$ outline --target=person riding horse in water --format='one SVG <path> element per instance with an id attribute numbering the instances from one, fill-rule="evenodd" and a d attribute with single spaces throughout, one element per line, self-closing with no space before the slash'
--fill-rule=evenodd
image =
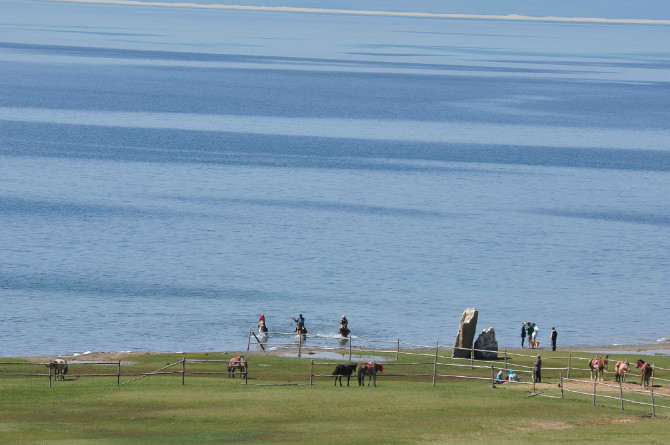
<path id="1" fill-rule="evenodd" d="M 304 334 L 308 333 L 304 325 L 305 321 L 302 314 L 299 314 L 298 318 L 292 317 L 292 318 L 296 323 L 296 327 L 295 332 Z"/>
<path id="2" fill-rule="evenodd" d="M 347 337 L 349 335 L 350 331 L 348 328 L 348 321 L 345 315 L 342 315 L 340 322 L 339 328 L 339 332 L 343 337 Z"/>
<path id="3" fill-rule="evenodd" d="M 258 332 L 261 333 L 267 333 L 268 331 L 268 329 L 266 325 L 266 322 L 264 314 L 261 314 L 260 318 L 259 316 L 258 328 Z"/>

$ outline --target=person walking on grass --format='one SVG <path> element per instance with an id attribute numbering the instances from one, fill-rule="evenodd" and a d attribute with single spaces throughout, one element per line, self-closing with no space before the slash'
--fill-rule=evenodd
<path id="1" fill-rule="evenodd" d="M 533 374 L 534 381 L 537 383 L 541 383 L 541 368 L 542 364 L 541 355 L 539 354 L 538 353 L 536 362 L 534 363 Z"/>

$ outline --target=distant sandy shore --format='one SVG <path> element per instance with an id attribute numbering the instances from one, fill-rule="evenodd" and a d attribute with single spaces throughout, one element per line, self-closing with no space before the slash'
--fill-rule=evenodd
<path id="1" fill-rule="evenodd" d="M 556 17 L 552 16 L 542 17 L 534 17 L 511 14 L 507 15 L 458 14 L 415 12 L 376 11 L 368 10 L 353 10 L 310 8 L 301 8 L 281 6 L 274 7 L 270 6 L 252 6 L 217 4 L 205 4 L 185 2 L 175 3 L 138 1 L 134 0 L 51 0 L 60 2 L 77 3 L 112 4 L 117 5 L 186 8 L 235 10 L 282 12 L 291 12 L 331 14 L 368 15 L 404 17 L 460 19 L 507 20 L 566 22 L 611 23 L 646 24 L 657 24 L 670 25 L 670 20 L 630 19 L 588 18 L 578 17 Z"/>
<path id="2" fill-rule="evenodd" d="M 558 345 L 557 351 L 590 353 L 635 352 L 645 355 L 654 355 L 656 351 L 663 352 L 661 351 L 670 350 L 670 341 L 665 341 L 648 344 L 618 345 L 590 345 L 564 346 Z M 182 354 L 187 355 L 187 352 L 172 352 L 126 351 L 124 352 L 93 352 L 63 356 L 66 360 L 89 361 L 114 361 L 131 358 L 137 356 L 155 354 Z M 231 351 L 224 351 L 209 352 L 209 354 L 223 354 L 233 356 L 233 355 L 246 354 L 252 355 L 259 354 L 284 354 L 292 352 L 288 350 L 281 350 L 264 352 L 258 351 Z M 540 353 L 551 348 L 541 347 L 537 349 L 506 348 L 509 351 L 516 351 L 529 354 Z M 33 362 L 44 362 L 54 357 L 34 356 L 20 357 Z M 309 354 L 307 347 L 303 353 Z M 191 351 L 191 353 L 200 353 L 197 351 Z M 501 347 L 500 350 L 506 349 Z"/>

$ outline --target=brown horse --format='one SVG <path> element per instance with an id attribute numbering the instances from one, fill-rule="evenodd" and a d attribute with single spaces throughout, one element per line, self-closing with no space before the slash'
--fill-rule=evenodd
<path id="1" fill-rule="evenodd" d="M 348 337 L 350 331 L 348 328 L 347 324 L 341 323 L 339 326 L 339 333 L 340 333 L 342 337 Z"/>
<path id="2" fill-rule="evenodd" d="M 625 382 L 626 372 L 627 374 L 630 370 L 630 366 L 628 361 L 624 361 L 618 361 L 615 366 L 615 378 L 616 382 L 620 382 L 623 383 Z"/>
<path id="3" fill-rule="evenodd" d="M 239 369 L 240 374 L 246 374 L 247 370 L 247 364 L 245 356 L 241 355 L 229 360 L 227 366 L 229 378 L 230 377 L 234 378 L 235 373 L 235 369 Z"/>
<path id="4" fill-rule="evenodd" d="M 636 368 L 641 368 L 641 378 L 640 385 L 644 384 L 645 388 L 649 386 L 649 380 L 653 373 L 653 368 L 651 365 L 640 359 L 636 363 Z"/>
<path id="5" fill-rule="evenodd" d="M 365 386 L 365 375 L 369 376 L 368 385 L 369 387 L 371 379 L 373 382 L 373 386 L 376 386 L 376 376 L 377 372 L 383 372 L 384 368 L 382 364 L 377 364 L 373 362 L 368 362 L 360 365 L 358 372 L 358 380 L 359 386 Z"/>
<path id="6" fill-rule="evenodd" d="M 597 357 L 589 361 L 589 366 L 591 370 L 591 379 L 597 381 L 599 376 L 600 376 L 601 381 L 604 381 L 604 370 L 608 369 L 608 354 L 604 357 Z"/>

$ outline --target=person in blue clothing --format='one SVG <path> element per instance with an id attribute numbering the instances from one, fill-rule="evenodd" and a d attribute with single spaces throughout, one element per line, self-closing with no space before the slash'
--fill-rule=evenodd
<path id="1" fill-rule="evenodd" d="M 292 318 L 296 323 L 296 330 L 294 331 L 305 334 L 307 333 L 307 331 L 304 325 L 305 321 L 303 315 L 299 314 L 298 318 L 292 317 Z"/>

